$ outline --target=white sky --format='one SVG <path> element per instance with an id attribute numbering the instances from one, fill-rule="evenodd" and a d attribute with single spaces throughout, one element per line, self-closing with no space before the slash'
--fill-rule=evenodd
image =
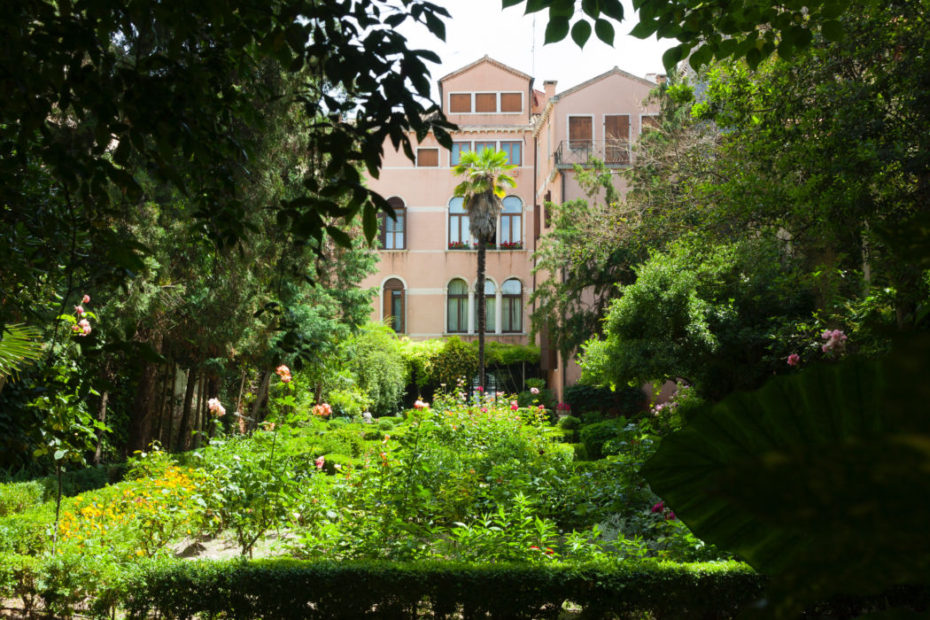
<path id="1" fill-rule="evenodd" d="M 442 64 L 431 66 L 434 95 L 437 79 L 486 55 L 536 78 L 533 86 L 541 91 L 545 80 L 558 80 L 557 93 L 616 67 L 643 78 L 648 73 L 663 73 L 661 54 L 676 42 L 667 38 L 658 43 L 655 39 L 641 40 L 627 34 L 637 22 L 629 0 L 623 0 L 626 19 L 618 26 L 613 47 L 605 45 L 593 34 L 582 50 L 568 37 L 563 41 L 543 46 L 543 41 L 548 12 L 544 11 L 531 15 L 523 15 L 523 5 L 502 9 L 500 0 L 436 0 L 452 14 L 446 21 L 446 41 L 442 42 L 423 28 L 406 23 L 399 29 L 407 36 L 409 48 L 433 50 L 442 60 Z"/>

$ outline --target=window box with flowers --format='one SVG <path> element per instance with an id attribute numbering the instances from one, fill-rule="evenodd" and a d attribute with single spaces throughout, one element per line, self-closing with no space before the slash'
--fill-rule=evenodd
<path id="1" fill-rule="evenodd" d="M 500 243 L 500 250 L 518 250 L 522 249 L 522 242 L 518 241 L 509 241 Z"/>
<path id="2" fill-rule="evenodd" d="M 448 243 L 448 249 L 453 250 L 469 250 L 472 248 L 468 242 L 460 241 L 452 241 Z"/>

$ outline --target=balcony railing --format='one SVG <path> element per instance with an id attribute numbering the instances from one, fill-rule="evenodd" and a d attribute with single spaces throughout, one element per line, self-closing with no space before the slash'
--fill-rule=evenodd
<path id="1" fill-rule="evenodd" d="M 630 144 L 627 140 L 609 139 L 607 140 L 565 140 L 560 143 L 554 155 L 556 165 L 570 167 L 576 164 L 585 165 L 590 164 L 592 159 L 598 159 L 610 166 L 623 166 L 631 164 L 631 151 Z"/>

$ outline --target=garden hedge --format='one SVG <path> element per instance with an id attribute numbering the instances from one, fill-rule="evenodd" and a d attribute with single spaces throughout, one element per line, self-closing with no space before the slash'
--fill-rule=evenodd
<path id="1" fill-rule="evenodd" d="M 412 618 L 422 615 L 445 619 L 460 614 L 465 618 L 556 618 L 566 600 L 582 607 L 582 617 L 600 618 L 622 613 L 651 611 L 656 618 L 727 618 L 762 594 L 763 580 L 748 567 L 735 562 L 684 564 L 662 562 L 616 565 L 472 565 L 445 563 L 302 562 L 293 559 L 219 562 L 183 562 L 155 565 L 139 571 L 130 581 L 123 603 L 130 617 L 143 618 L 155 613 L 168 618 L 212 617 L 259 618 L 352 618 L 365 617 Z"/>

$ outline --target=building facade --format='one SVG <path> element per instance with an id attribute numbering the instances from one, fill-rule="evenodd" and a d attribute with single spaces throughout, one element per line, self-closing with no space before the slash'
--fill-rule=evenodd
<path id="1" fill-rule="evenodd" d="M 394 330 L 416 340 L 457 335 L 467 340 L 477 336 L 476 292 L 477 254 L 462 199 L 452 195 L 459 180 L 451 171 L 463 151 L 493 148 L 507 151 L 517 185 L 503 198 L 494 247 L 488 247 L 486 269 L 487 338 L 507 343 L 529 344 L 529 297 L 540 278 L 553 275 L 533 272 L 533 255 L 540 237 L 548 231 L 543 208 L 546 200 L 557 202 L 583 197 L 574 176 L 573 164 L 586 165 L 594 156 L 619 170 L 630 166 L 634 155 L 630 146 L 657 113 L 657 107 L 644 104 L 655 83 L 615 69 L 557 95 L 555 82 L 545 82 L 543 91 L 534 88 L 534 78 L 487 56 L 439 79 L 440 102 L 447 119 L 458 126 L 451 151 L 441 147 L 431 135 L 415 144 L 415 162 L 387 144 L 381 177 L 369 180 L 369 186 L 387 198 L 397 213 L 397 220 L 382 219 L 378 269 L 361 284 L 379 290 L 371 319 L 391 325 Z M 577 367 L 546 349 L 544 336 L 542 365 L 550 385 L 560 397 L 565 386 L 577 378 Z"/>

